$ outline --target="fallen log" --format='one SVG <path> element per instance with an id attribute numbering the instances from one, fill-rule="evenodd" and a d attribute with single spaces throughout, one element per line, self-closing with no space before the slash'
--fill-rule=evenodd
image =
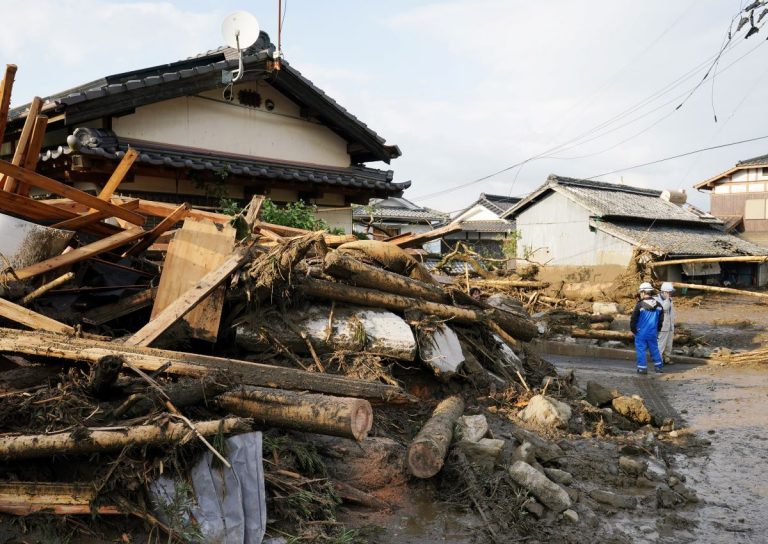
<path id="1" fill-rule="evenodd" d="M 449 298 L 438 286 L 424 282 L 370 265 L 363 263 L 344 253 L 334 251 L 327 254 L 324 261 L 323 271 L 327 274 L 358 286 L 381 290 L 390 293 L 422 299 L 428 301 L 442 303 L 449 303 Z"/>
<path id="2" fill-rule="evenodd" d="M 125 447 L 168 444 L 177 444 L 186 440 L 192 435 L 191 429 L 184 423 L 170 422 L 162 425 L 146 425 L 130 427 L 118 427 L 106 430 L 90 430 L 82 428 L 71 432 L 43 435 L 0 436 L 0 459 L 7 460 L 36 458 L 68 454 L 82 454 L 120 450 Z M 194 424 L 195 431 L 204 436 L 249 432 L 252 428 L 252 421 L 241 418 L 226 418 L 221 420 L 203 421 Z"/>
<path id="3" fill-rule="evenodd" d="M 753 297 L 764 299 L 768 299 L 768 293 L 749 291 L 737 289 L 705 285 L 672 282 L 673 287 L 677 289 L 689 289 L 728 294 Z"/>
<path id="4" fill-rule="evenodd" d="M 410 472 L 417 478 L 430 478 L 436 474 L 442 469 L 453 435 L 453 428 L 456 421 L 464 412 L 464 400 L 457 396 L 453 396 L 442 401 L 435 409 L 432 415 L 422 428 L 409 446 L 407 454 L 407 466 Z"/>
<path id="5" fill-rule="evenodd" d="M 768 262 L 768 256 L 735 256 L 733 257 L 722 257 L 702 258 L 680 259 L 663 261 L 649 262 L 646 266 L 653 268 L 681 264 L 715 263 L 726 262 L 746 262 L 761 263 Z"/>
<path id="6" fill-rule="evenodd" d="M 255 387 L 244 387 L 219 396 L 217 402 L 220 407 L 236 415 L 252 418 L 257 422 L 265 425 L 355 439 L 362 442 L 367 436 L 373 424 L 373 412 L 369 402 L 361 399 L 338 397 Z"/>
<path id="7" fill-rule="evenodd" d="M 491 319 L 504 329 L 507 333 L 516 338 L 527 341 L 538 335 L 538 331 L 535 325 L 530 321 L 511 314 L 502 315 L 501 311 L 483 312 L 387 293 L 365 288 L 351 286 L 307 277 L 302 279 L 298 287 L 299 292 L 307 296 L 322 299 L 400 311 L 414 310 L 445 319 L 452 319 L 457 322 L 473 324 Z"/>
<path id="8" fill-rule="evenodd" d="M 104 356 L 91 366 L 89 375 L 88 386 L 90 392 L 98 397 L 103 397 L 108 393 L 115 383 L 123 366 L 123 359 L 117 356 Z"/>
<path id="9" fill-rule="evenodd" d="M 151 372 L 161 369 L 171 374 L 199 377 L 223 370 L 231 373 L 247 385 L 297 390 L 305 390 L 341 396 L 381 400 L 392 403 L 409 403 L 415 400 L 398 386 L 347 378 L 339 375 L 313 373 L 295 369 L 224 358 L 114 343 L 11 329 L 0 328 L 0 352 L 23 354 L 40 357 L 94 363 L 106 355 L 117 355 L 142 370 Z"/>
<path id="10" fill-rule="evenodd" d="M 176 407 L 194 406 L 211 401 L 217 396 L 231 389 L 231 385 L 224 383 L 219 383 L 214 376 L 207 376 L 202 379 L 193 381 L 185 380 L 162 386 L 163 396 L 151 388 L 145 393 L 139 393 L 131 395 L 119 406 L 113 412 L 114 418 L 132 418 L 147 414 L 156 409 L 164 409 L 168 399 Z"/>
<path id="11" fill-rule="evenodd" d="M 77 514 L 88 515 L 96 513 L 101 514 L 123 514 L 116 506 L 104 505 L 97 506 L 92 504 L 96 498 L 97 494 L 93 484 L 71 483 L 25 482 L 0 482 L 0 512 L 22 516 L 42 511 L 59 515 L 72 515 Z"/>
<path id="12" fill-rule="evenodd" d="M 496 280 L 492 279 L 470 279 L 470 285 L 480 287 L 512 288 L 525 289 L 544 289 L 551 285 L 547 282 L 532 280 L 512 280 L 500 279 Z"/>

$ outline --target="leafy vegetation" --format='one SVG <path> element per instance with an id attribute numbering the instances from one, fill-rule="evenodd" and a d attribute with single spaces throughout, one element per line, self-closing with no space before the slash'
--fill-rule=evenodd
<path id="1" fill-rule="evenodd" d="M 308 205 L 301 200 L 280 206 L 267 198 L 262 204 L 261 213 L 261 217 L 265 222 L 312 231 L 324 230 L 334 234 L 344 234 L 343 229 L 336 228 L 332 228 L 323 220 L 316 217 L 317 207 L 313 204 Z"/>

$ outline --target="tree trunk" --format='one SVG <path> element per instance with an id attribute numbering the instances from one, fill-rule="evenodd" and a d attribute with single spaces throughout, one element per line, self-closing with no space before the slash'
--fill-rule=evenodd
<path id="1" fill-rule="evenodd" d="M 99 359 L 96 363 L 91 366 L 89 377 L 89 391 L 97 397 L 102 398 L 106 396 L 114 384 L 118 377 L 123 366 L 123 359 L 118 356 L 109 355 Z"/>
<path id="2" fill-rule="evenodd" d="M 768 257 L 764 256 L 737 256 L 733 257 L 724 257 L 702 258 L 680 259 L 664 261 L 651 262 L 646 265 L 652 268 L 681 264 L 711 263 L 730 262 L 747 262 L 762 263 L 768 261 Z"/>
<path id="3" fill-rule="evenodd" d="M 502 279 L 471 279 L 469 284 L 479 287 L 494 288 L 492 287 L 501 288 L 536 289 L 542 289 L 547 288 L 550 284 L 547 282 L 532 280 Z"/>
<path id="4" fill-rule="evenodd" d="M 768 293 L 748 291 L 737 289 L 720 287 L 705 285 L 692 284 L 673 282 L 672 284 L 675 288 L 680 289 L 684 288 L 711 292 L 754 297 L 759 298 L 768 299 Z"/>
<path id="5" fill-rule="evenodd" d="M 493 312 L 489 314 L 474 310 L 381 292 L 376 290 L 350 286 L 311 278 L 304 278 L 299 285 L 299 291 L 307 296 L 327 300 L 331 300 L 399 311 L 414 310 L 445 319 L 452 319 L 459 323 L 467 323 L 472 324 L 485 321 L 490 318 L 494 320 L 510 335 L 526 342 L 537 336 L 538 331 L 536 327 L 531 321 L 509 314 L 501 316 L 499 312 Z"/>
<path id="6" fill-rule="evenodd" d="M 204 377 L 203 379 L 194 381 L 186 380 L 164 386 L 163 391 L 174 406 L 178 407 L 193 406 L 204 403 L 225 392 L 230 389 L 231 385 L 220 383 L 210 377 Z M 151 388 L 145 393 L 139 393 L 132 395 L 116 409 L 114 413 L 116 417 L 129 419 L 146 414 L 158 408 L 165 409 L 166 398 L 160 396 L 158 392 Z"/>
<path id="7" fill-rule="evenodd" d="M 116 451 L 128 446 L 136 446 L 170 444 L 176 445 L 194 432 L 184 423 L 173 422 L 161 425 L 146 425 L 131 427 L 117 427 L 113 430 L 88 430 L 85 437 L 82 429 L 71 432 L 49 435 L 36 435 L 4 436 L 0 437 L 0 459 L 7 460 L 36 458 L 67 454 L 82 454 L 109 451 Z M 252 421 L 240 418 L 228 418 L 220 420 L 198 422 L 193 425 L 202 436 L 211 436 L 220 433 L 228 434 L 251 431 Z"/>
<path id="8" fill-rule="evenodd" d="M 253 418 L 257 422 L 266 425 L 354 439 L 360 441 L 365 439 L 372 426 L 373 414 L 369 401 L 359 399 L 329 396 L 255 387 L 244 387 L 219 396 L 217 400 L 220 407 L 240 416 Z"/>
<path id="9" fill-rule="evenodd" d="M 216 371 L 225 371 L 240 379 L 243 384 L 299 390 L 306 390 L 334 395 L 383 400 L 392 403 L 409 403 L 415 399 L 396 386 L 348 378 L 331 374 L 312 373 L 299 370 L 245 361 L 137 346 L 127 346 L 117 343 L 81 339 L 57 335 L 0 328 L 0 352 L 24 354 L 42 357 L 94 363 L 105 355 L 117 355 L 141 369 L 152 372 L 166 366 L 168 362 L 173 363 L 164 371 L 171 374 L 201 377 Z"/>
<path id="10" fill-rule="evenodd" d="M 325 259 L 323 269 L 325 273 L 355 285 L 379 290 L 394 294 L 440 303 L 446 303 L 450 301 L 440 287 L 417 280 L 363 263 L 344 253 L 333 251 L 328 254 Z"/>
<path id="11" fill-rule="evenodd" d="M 103 505 L 97 506 L 92 504 L 97 494 L 92 483 L 68 483 L 24 482 L 0 482 L 0 512 L 17 515 L 26 515 L 44 510 L 48 513 L 63 515 L 81 514 L 86 515 L 95 513 L 104 514 L 119 514 L 124 513 L 114 506 Z"/>
<path id="12" fill-rule="evenodd" d="M 429 478 L 435 475 L 442 469 L 453 435 L 453 428 L 456 421 L 464 412 L 464 402 L 460 397 L 454 396 L 443 400 L 436 408 L 431 417 L 422 428 L 409 446 L 407 456 L 407 465 L 410 472 L 418 478 Z"/>

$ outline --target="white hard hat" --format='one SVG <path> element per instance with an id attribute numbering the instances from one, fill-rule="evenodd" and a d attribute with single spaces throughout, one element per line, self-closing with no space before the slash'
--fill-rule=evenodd
<path id="1" fill-rule="evenodd" d="M 674 292 L 675 290 L 671 282 L 663 282 L 660 287 L 660 291 L 665 292 Z"/>
<path id="2" fill-rule="evenodd" d="M 654 289 L 650 282 L 644 282 L 640 284 L 638 292 L 649 291 L 653 291 Z"/>

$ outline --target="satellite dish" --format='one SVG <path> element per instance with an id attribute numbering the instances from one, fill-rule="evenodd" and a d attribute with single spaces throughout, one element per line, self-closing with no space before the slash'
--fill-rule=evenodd
<path id="1" fill-rule="evenodd" d="M 257 19 L 251 14 L 245 11 L 238 11 L 231 14 L 225 18 L 222 24 L 222 35 L 225 43 L 229 46 L 240 50 L 248 47 L 255 43 L 259 37 L 260 29 Z"/>

